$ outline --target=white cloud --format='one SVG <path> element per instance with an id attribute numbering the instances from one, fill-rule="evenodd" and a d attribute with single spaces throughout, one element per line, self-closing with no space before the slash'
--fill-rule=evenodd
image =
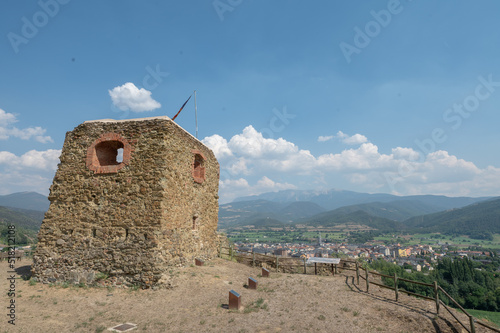
<path id="1" fill-rule="evenodd" d="M 355 134 L 352 136 L 350 136 L 346 134 L 341 131 L 339 131 L 336 136 L 337 138 L 341 139 L 342 142 L 349 145 L 353 145 L 360 144 L 364 143 L 368 141 L 366 136 L 359 134 Z"/>
<path id="2" fill-rule="evenodd" d="M 49 149 L 44 151 L 31 150 L 22 155 L 18 156 L 8 151 L 0 151 L 0 194 L 5 194 L 22 191 L 35 191 L 40 193 L 47 194 L 59 162 L 60 150 Z"/>
<path id="3" fill-rule="evenodd" d="M 318 138 L 318 142 L 325 142 L 333 139 L 336 136 L 319 136 Z"/>
<path id="4" fill-rule="evenodd" d="M 54 142 L 50 136 L 44 136 L 46 130 L 40 127 L 31 127 L 20 129 L 11 125 L 18 121 L 16 116 L 1 109 L 0 110 L 0 140 L 6 140 L 12 137 L 18 138 L 24 140 L 28 140 L 32 138 L 39 142 L 43 143 Z"/>
<path id="5" fill-rule="evenodd" d="M 491 166 L 484 169 L 479 168 L 472 162 L 461 159 L 444 151 L 436 151 L 428 154 L 406 147 L 392 148 L 388 154 L 381 153 L 376 145 L 368 141 L 366 137 L 360 134 L 349 136 L 340 131 L 334 136 L 349 144 L 357 143 L 360 147 L 315 156 L 308 150 L 301 149 L 293 143 L 282 138 L 276 139 L 266 139 L 250 125 L 240 133 L 227 140 L 218 135 L 214 135 L 203 140 L 221 159 L 221 197 L 232 198 L 237 194 L 248 195 L 281 189 L 292 188 L 299 186 L 308 188 L 319 179 L 328 187 L 338 187 L 339 182 L 349 189 L 368 192 L 390 192 L 396 194 L 429 194 L 481 196 L 500 195 L 500 169 Z M 273 178 L 281 181 L 273 185 Z"/>
<path id="6" fill-rule="evenodd" d="M 267 139 L 263 137 L 262 133 L 258 132 L 251 126 L 247 126 L 241 134 L 233 136 L 229 142 L 228 147 L 234 152 L 241 155 L 253 158 L 260 158 L 271 155 L 273 156 L 280 155 L 286 155 L 293 152 L 297 152 L 298 148 L 294 144 L 281 138 L 277 139 Z"/>
<path id="7" fill-rule="evenodd" d="M 351 136 L 350 136 L 346 134 L 341 131 L 339 131 L 336 135 L 326 136 L 319 136 L 317 140 L 319 142 L 324 142 L 329 141 L 335 138 L 340 139 L 341 142 L 345 144 L 352 145 L 356 145 L 368 142 L 368 140 L 366 136 L 359 134 L 355 134 Z"/>
<path id="8" fill-rule="evenodd" d="M 61 153 L 61 150 L 50 149 L 45 151 L 41 151 L 31 150 L 24 154 L 20 158 L 20 164 L 24 167 L 34 168 L 48 170 L 56 170 L 59 162 L 59 157 Z"/>
<path id="9" fill-rule="evenodd" d="M 15 154 L 5 151 L 0 151 L 0 164 L 8 164 L 15 163 L 15 162 L 18 158 Z"/>
<path id="10" fill-rule="evenodd" d="M 253 185 L 250 185 L 248 181 L 244 178 L 220 180 L 220 188 L 221 202 L 224 203 L 229 202 L 240 196 L 245 196 L 256 195 L 267 192 L 272 192 L 289 189 L 294 189 L 298 188 L 293 184 L 276 182 L 265 176 L 264 176 Z"/>
<path id="11" fill-rule="evenodd" d="M 3 172 L 5 171 L 0 170 L 0 194 L 8 194 L 16 192 L 29 191 L 34 191 L 43 194 L 47 195 L 55 173 L 27 173 L 20 171 L 16 170 Z"/>
<path id="12" fill-rule="evenodd" d="M 12 167 L 17 169 L 28 168 L 47 170 L 55 171 L 59 162 L 59 157 L 61 153 L 61 150 L 48 149 L 50 150 L 43 151 L 31 150 L 20 156 L 14 154 L 6 151 L 0 151 L 0 165 Z"/>
<path id="13" fill-rule="evenodd" d="M 216 155 L 223 156 L 226 158 L 221 160 L 225 169 L 229 170 L 232 175 L 240 174 L 251 174 L 253 169 L 264 170 L 299 171 L 308 173 L 310 168 L 312 168 L 314 163 L 314 157 L 308 150 L 301 150 L 294 144 L 281 138 L 277 139 L 267 139 L 263 137 L 262 133 L 258 132 L 251 126 L 247 126 L 242 133 L 232 137 L 226 145 L 226 140 L 217 135 L 205 138 L 203 141 L 209 148 L 213 149 Z"/>
<path id="14" fill-rule="evenodd" d="M 204 138 L 202 141 L 204 144 L 211 148 L 218 160 L 219 159 L 220 160 L 227 156 L 232 156 L 232 153 L 228 146 L 228 141 L 221 136 L 216 134 L 209 137 Z"/>
<path id="15" fill-rule="evenodd" d="M 114 105 L 120 109 L 120 110 L 127 111 L 139 112 L 150 111 L 161 107 L 161 104 L 153 99 L 151 96 L 151 92 L 143 88 L 137 88 L 132 82 L 128 82 L 121 86 L 118 86 L 108 91 Z"/>
<path id="16" fill-rule="evenodd" d="M 228 170 L 231 175 L 236 175 L 241 174 L 246 175 L 250 174 L 250 172 L 248 168 L 248 161 L 243 157 L 234 161 L 227 165 L 226 170 Z"/>
<path id="17" fill-rule="evenodd" d="M 291 189 L 295 189 L 298 188 L 294 185 L 286 183 L 279 183 L 272 180 L 265 176 L 264 175 L 257 183 L 255 187 L 259 192 L 264 192 L 277 191 Z"/>
<path id="18" fill-rule="evenodd" d="M 0 124 L 4 125 L 3 126 L 17 122 L 16 116 L 13 114 L 5 112 L 3 109 L 0 109 Z"/>
<path id="19" fill-rule="evenodd" d="M 407 160 L 412 161 L 418 160 L 420 158 L 420 154 L 412 149 L 413 148 L 406 148 L 398 147 L 392 149 L 392 153 L 395 159 L 403 159 Z"/>

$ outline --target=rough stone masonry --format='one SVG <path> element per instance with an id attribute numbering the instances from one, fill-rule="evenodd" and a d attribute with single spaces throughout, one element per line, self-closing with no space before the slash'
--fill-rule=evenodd
<path id="1" fill-rule="evenodd" d="M 91 283 L 97 276 L 107 276 L 113 284 L 138 284 L 144 287 L 153 287 L 168 281 L 167 270 L 173 266 L 179 266 L 193 263 L 195 258 L 206 260 L 216 256 L 219 242 L 217 234 L 219 165 L 212 151 L 166 116 L 126 120 L 105 120 L 87 121 L 66 134 L 59 165 L 50 190 L 50 205 L 40 229 L 32 270 L 34 277 L 43 282 L 69 281 L 75 283 Z"/>

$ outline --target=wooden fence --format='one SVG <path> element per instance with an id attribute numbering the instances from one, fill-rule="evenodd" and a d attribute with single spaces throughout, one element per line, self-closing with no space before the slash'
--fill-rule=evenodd
<path id="1" fill-rule="evenodd" d="M 8 254 L 7 252 L 0 252 L 0 261 L 3 260 L 8 260 L 9 258 L 13 258 L 20 261 L 24 257 L 26 257 L 27 253 L 24 252 L 26 251 L 15 251 L 15 253 L 13 256 Z"/>
<path id="2" fill-rule="evenodd" d="M 376 285 L 383 288 L 394 290 L 395 294 L 395 300 L 398 301 L 400 292 L 434 302 L 436 307 L 436 313 L 439 317 L 441 305 L 460 323 L 460 325 L 466 330 L 471 333 L 476 333 L 475 325 L 480 325 L 489 329 L 495 332 L 500 332 L 500 330 L 489 325 L 477 319 L 470 314 L 440 286 L 438 285 L 436 281 L 432 284 L 415 281 L 398 277 L 396 273 L 392 276 L 379 273 L 375 271 L 370 271 L 366 268 L 363 268 L 357 261 L 349 260 L 355 267 L 357 284 L 359 285 L 360 278 L 366 281 L 366 290 L 368 293 L 370 284 Z M 423 295 L 405 290 L 399 287 L 399 281 L 415 284 L 431 288 L 433 297 Z M 469 318 L 469 323 L 463 323 L 440 298 L 440 292 Z M 370 275 L 375 276 L 384 277 L 394 281 L 394 287 L 376 282 L 370 279 Z M 364 270 L 364 274 L 360 273 Z"/>
<path id="3" fill-rule="evenodd" d="M 223 258 L 225 257 L 231 260 L 235 259 L 239 262 L 254 266 L 267 266 L 271 268 L 275 268 L 276 272 L 291 273 L 299 273 L 306 274 L 308 273 L 308 269 L 313 267 L 307 264 L 307 258 L 282 257 L 247 251 L 234 250 L 230 247 L 223 247 L 221 246 L 219 250 L 219 257 Z M 320 263 L 314 263 L 314 275 L 321 274 L 330 274 L 334 275 L 339 273 L 344 268 L 344 264 L 341 259 L 340 264 Z"/>
<path id="4" fill-rule="evenodd" d="M 318 275 L 318 266 L 320 272 L 331 271 L 332 275 L 337 274 L 339 270 L 345 270 L 354 271 L 356 275 L 356 284 L 360 285 L 360 279 L 365 280 L 366 292 L 369 292 L 370 283 L 382 288 L 394 290 L 396 303 L 398 301 L 400 292 L 434 302 L 436 307 L 436 315 L 440 315 L 441 306 L 445 309 L 470 333 L 476 333 L 475 324 L 480 325 L 495 332 L 500 332 L 500 330 L 489 325 L 477 319 L 470 314 L 440 286 L 438 285 L 436 281 L 432 284 L 415 281 L 398 277 L 396 273 L 392 276 L 379 273 L 375 271 L 371 271 L 361 266 L 357 261 L 350 259 L 341 259 L 339 266 L 331 264 L 323 264 L 319 263 L 314 265 L 314 273 Z M 247 251 L 242 251 L 236 250 L 231 247 L 225 247 L 221 246 L 219 250 L 219 257 L 223 258 L 224 256 L 231 260 L 235 259 L 240 262 L 254 266 L 262 266 L 264 263 L 270 267 L 274 267 L 278 273 L 280 271 L 288 273 L 300 273 L 307 274 L 307 267 L 306 258 L 293 258 L 274 256 Z M 405 290 L 399 287 L 399 281 L 420 285 L 425 287 L 432 288 L 433 297 L 423 295 Z M 440 298 L 440 292 L 469 318 L 469 323 L 463 323 Z M 394 287 L 389 286 L 373 280 L 370 276 L 377 276 L 383 278 L 391 279 L 394 283 Z"/>

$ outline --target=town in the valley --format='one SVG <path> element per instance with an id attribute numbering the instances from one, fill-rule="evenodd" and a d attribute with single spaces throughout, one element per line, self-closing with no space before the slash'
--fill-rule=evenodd
<path id="1" fill-rule="evenodd" d="M 262 240 L 257 239 L 235 240 L 234 245 L 236 251 L 246 251 L 281 257 L 302 258 L 318 257 L 329 258 L 339 258 L 362 259 L 369 262 L 379 259 L 402 266 L 408 272 L 428 272 L 433 270 L 440 258 L 467 258 L 485 264 L 492 263 L 491 257 L 497 255 L 498 249 L 490 249 L 475 245 L 470 246 L 466 248 L 458 247 L 450 241 L 439 240 L 431 238 L 421 239 L 427 244 L 418 244 L 404 245 L 397 242 L 399 240 L 406 240 L 395 235 L 390 235 L 396 242 L 375 240 L 363 243 L 353 243 L 346 241 L 329 240 L 324 233 L 318 232 L 316 240 L 308 242 L 280 242 L 274 243 L 265 241 L 269 236 L 261 236 Z M 239 232 L 229 232 L 228 236 L 234 240 L 241 239 Z"/>

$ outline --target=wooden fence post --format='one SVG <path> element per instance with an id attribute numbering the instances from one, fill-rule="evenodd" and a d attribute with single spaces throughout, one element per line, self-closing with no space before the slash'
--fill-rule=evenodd
<path id="1" fill-rule="evenodd" d="M 255 267 L 255 253 L 252 249 L 252 266 Z"/>
<path id="2" fill-rule="evenodd" d="M 307 270 L 306 261 L 308 259 L 304 258 L 303 257 L 304 265 L 304 274 L 307 274 Z"/>
<path id="3" fill-rule="evenodd" d="M 437 286 L 437 281 L 434 281 L 434 291 L 435 295 L 436 311 L 437 315 L 439 315 L 440 306 L 438 284 Z"/>
<path id="4" fill-rule="evenodd" d="M 278 255 L 276 255 L 276 272 L 279 272 L 279 262 Z"/>
<path id="5" fill-rule="evenodd" d="M 470 323 L 471 329 L 472 330 L 469 332 L 474 333 L 476 332 L 475 327 L 474 318 L 473 316 L 469 316 Z"/>
<path id="6" fill-rule="evenodd" d="M 232 262 L 233 259 L 233 254 L 234 250 L 233 246 L 230 246 L 229 252 L 230 250 L 230 256 Z"/>
<path id="7" fill-rule="evenodd" d="M 398 280 L 396 272 L 394 274 L 394 279 L 395 293 L 395 297 L 397 303 L 398 301 L 399 296 L 398 293 Z"/>
<path id="8" fill-rule="evenodd" d="M 338 274 L 337 268 L 337 264 L 335 264 L 335 274 Z"/>
<path id="9" fill-rule="evenodd" d="M 357 260 L 356 263 L 356 273 L 357 283 L 355 284 L 359 285 L 359 268 Z"/>
<path id="10" fill-rule="evenodd" d="M 317 275 L 317 264 L 318 263 L 314 262 L 315 271 L 315 275 Z"/>
<path id="11" fill-rule="evenodd" d="M 366 291 L 368 294 L 369 290 L 369 274 L 368 269 L 366 266 L 365 272 L 366 276 L 365 274 L 366 278 L 366 289 L 367 289 Z"/>

